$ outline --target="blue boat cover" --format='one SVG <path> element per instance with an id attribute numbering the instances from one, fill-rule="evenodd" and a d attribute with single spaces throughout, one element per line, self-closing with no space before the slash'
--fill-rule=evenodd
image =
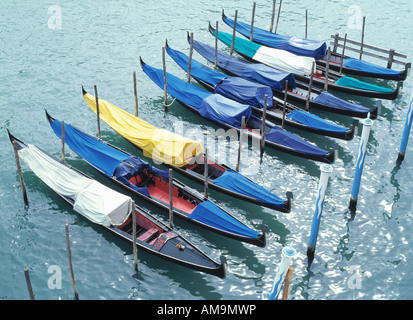
<path id="1" fill-rule="evenodd" d="M 277 70 L 263 64 L 255 63 L 253 64 L 239 59 L 229 54 L 219 51 L 217 53 L 217 63 L 219 67 L 227 72 L 240 77 L 266 85 L 270 86 L 272 89 L 281 90 L 285 89 L 286 80 L 288 80 L 289 88 L 295 88 L 295 79 L 293 74 Z M 215 62 L 215 48 L 195 40 L 193 42 L 193 46 L 196 51 L 206 59 L 213 63 Z"/>
<path id="2" fill-rule="evenodd" d="M 326 55 L 327 47 L 326 42 L 299 38 L 297 37 L 285 36 L 274 33 L 255 27 L 253 27 L 253 41 L 267 46 L 291 52 L 297 55 L 312 57 L 316 59 L 322 59 Z M 251 26 L 240 21 L 237 21 L 236 30 L 249 39 L 250 35 Z M 228 24 L 233 29 L 234 22 L 231 18 L 225 17 L 224 22 Z"/>
<path id="3" fill-rule="evenodd" d="M 244 176 L 237 172 L 230 169 L 228 169 L 223 175 L 218 178 L 214 180 L 214 183 L 219 186 L 243 195 L 245 195 L 254 199 L 261 201 L 261 202 L 282 208 L 284 207 L 284 200 L 273 194 L 267 190 L 263 187 L 255 183 L 248 179 Z"/>
<path id="4" fill-rule="evenodd" d="M 386 88 L 368 83 L 351 77 L 344 76 L 337 80 L 336 83 L 337 85 L 350 88 L 369 91 L 373 91 L 386 93 L 390 93 L 394 90 L 387 88 Z"/>
<path id="5" fill-rule="evenodd" d="M 214 90 L 214 93 L 220 94 L 228 98 L 239 102 L 245 104 L 260 108 L 264 108 L 264 99 L 267 94 L 267 108 L 271 108 L 273 104 L 273 93 L 270 87 L 260 84 L 238 77 L 228 77 L 222 80 L 219 84 L 217 84 Z"/>
<path id="6" fill-rule="evenodd" d="M 160 175 L 165 178 L 169 178 L 169 172 L 166 170 L 160 170 L 151 166 L 151 165 L 135 156 L 132 156 L 105 143 L 92 136 L 85 133 L 70 125 L 65 123 L 65 143 L 78 155 L 93 166 L 100 170 L 109 177 L 116 177 L 121 183 L 125 184 L 139 192 L 149 196 L 149 190 L 145 187 L 141 188 L 134 185 L 127 180 L 133 176 L 141 172 L 146 168 L 149 173 Z M 61 138 L 61 122 L 55 119 L 51 124 L 52 129 L 59 138 Z"/>
<path id="7" fill-rule="evenodd" d="M 229 215 L 224 211 L 220 208 L 209 201 L 207 201 L 197 205 L 197 206 L 188 217 L 188 218 L 204 223 L 213 227 L 239 235 L 248 237 L 252 238 L 256 238 L 259 236 L 259 232 L 253 230 L 245 225 L 241 222 Z"/>
<path id="8" fill-rule="evenodd" d="M 287 118 L 292 119 L 309 127 L 310 127 L 331 132 L 341 133 L 345 134 L 346 130 L 347 129 L 332 122 L 324 120 L 317 116 L 309 113 L 302 110 L 295 110 L 286 116 Z"/>
<path id="9" fill-rule="evenodd" d="M 191 67 L 191 76 L 197 79 L 205 82 L 215 87 L 214 93 L 220 94 L 228 98 L 244 104 L 248 104 L 256 107 L 263 108 L 264 104 L 264 97 L 267 93 L 267 104 L 268 108 L 272 106 L 273 102 L 273 94 L 270 87 L 238 77 L 227 76 L 216 70 L 211 69 L 192 58 Z M 174 50 L 171 47 L 167 46 L 166 51 L 183 70 L 188 70 L 188 65 L 189 57 L 180 51 Z"/>
<path id="10" fill-rule="evenodd" d="M 385 75 L 398 76 L 400 75 L 400 71 L 395 70 L 384 67 L 365 61 L 353 58 L 346 58 L 343 64 L 345 67 L 361 71 L 368 72 L 375 75 Z"/>
<path id="11" fill-rule="evenodd" d="M 362 106 L 358 104 L 350 102 L 351 101 L 344 100 L 331 94 L 327 92 L 322 92 L 317 98 L 313 99 L 313 102 L 323 105 L 331 107 L 337 109 L 347 110 L 357 112 L 364 113 L 366 114 L 371 111 L 370 109 Z"/>
<path id="12" fill-rule="evenodd" d="M 203 117 L 222 123 L 228 124 L 232 126 L 241 127 L 241 120 L 244 115 L 247 121 L 252 113 L 250 105 L 244 105 L 219 95 L 210 93 L 167 72 L 166 76 L 167 80 L 167 89 L 169 94 L 173 96 L 178 100 L 189 105 L 197 110 Z M 164 89 L 163 74 L 163 70 L 154 68 L 144 63 L 143 68 L 144 72 L 161 88 Z"/>

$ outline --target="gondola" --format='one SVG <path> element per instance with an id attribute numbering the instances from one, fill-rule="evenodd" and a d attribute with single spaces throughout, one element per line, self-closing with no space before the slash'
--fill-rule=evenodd
<path id="1" fill-rule="evenodd" d="M 200 143 L 163 129 L 160 129 L 114 105 L 99 98 L 99 114 L 101 119 L 119 134 L 143 152 L 144 156 L 151 158 L 157 163 L 162 164 L 168 167 L 200 184 L 205 185 L 204 171 L 205 154 Z M 289 212 L 291 208 L 292 193 L 287 191 L 287 200 L 282 199 L 236 171 L 212 158 L 208 157 L 207 163 L 208 187 L 235 198 L 283 212 Z M 86 92 L 82 86 L 83 98 L 94 113 L 97 109 L 95 97 Z"/>
<path id="2" fill-rule="evenodd" d="M 247 104 L 251 105 L 253 113 L 259 117 L 263 117 L 264 101 L 264 96 L 267 95 L 267 103 L 266 118 L 279 124 L 309 132 L 325 136 L 347 140 L 351 140 L 354 136 L 354 128 L 348 129 L 309 113 L 289 103 L 283 101 L 273 96 L 272 90 L 269 86 L 238 77 L 234 77 L 223 74 L 204 65 L 192 58 L 191 63 L 191 76 L 208 90 L 213 93 L 217 93 L 243 104 Z M 166 41 L 166 51 L 179 66 L 187 72 L 189 63 L 189 57 L 182 52 L 172 49 Z"/>
<path id="3" fill-rule="evenodd" d="M 378 114 L 378 107 L 368 108 L 352 102 L 339 98 L 328 92 L 320 90 L 314 87 L 311 88 L 310 98 L 308 99 L 308 95 L 309 89 L 307 84 L 295 80 L 294 76 L 290 73 L 280 71 L 260 63 L 251 63 L 247 61 L 239 59 L 218 49 L 217 54 L 217 66 L 227 74 L 232 76 L 236 76 L 262 84 L 270 86 L 272 88 L 274 95 L 280 98 L 284 98 L 286 89 L 285 84 L 288 79 L 287 97 L 287 101 L 305 106 L 308 100 L 310 109 L 315 108 L 321 110 L 352 117 L 365 118 L 369 116 L 372 119 L 376 119 Z M 208 61 L 215 63 L 215 48 L 193 39 L 193 48 Z M 190 42 L 190 38 L 188 33 L 188 42 Z"/>
<path id="4" fill-rule="evenodd" d="M 117 192 L 105 186 L 43 151 L 39 148 L 31 144 L 26 144 L 9 133 L 10 140 L 17 148 L 19 158 L 47 185 L 53 190 L 78 213 L 92 222 L 102 227 L 111 233 L 130 243 L 133 243 L 133 213 L 136 218 L 136 244 L 138 248 L 159 257 L 195 270 L 204 272 L 221 278 L 225 278 L 225 270 L 223 265 L 217 263 L 175 231 L 136 205 L 131 198 Z"/>
<path id="5" fill-rule="evenodd" d="M 153 204 L 167 211 L 169 210 L 170 193 L 169 176 L 168 170 L 160 170 L 137 157 L 127 153 L 68 124 L 64 123 L 65 143 L 84 160 L 107 178 L 132 194 Z M 173 215 L 212 231 L 237 240 L 253 244 L 265 248 L 266 240 L 265 233 L 261 234 L 247 226 L 211 201 L 206 199 L 193 189 L 174 179 L 173 184 Z M 46 110 L 46 116 L 55 134 L 61 139 L 62 135 L 62 123 L 49 115 Z"/>
<path id="6" fill-rule="evenodd" d="M 312 71 L 312 67 L 315 62 L 314 58 L 296 55 L 287 51 L 264 46 L 239 37 L 235 37 L 233 50 L 247 60 L 254 62 L 262 63 L 279 70 L 293 73 L 296 79 L 306 84 L 310 83 Z M 357 79 L 342 75 L 331 70 L 328 74 L 328 90 L 333 90 L 339 92 L 360 96 L 390 100 L 394 100 L 398 97 L 400 82 L 395 90 L 386 88 L 361 81 Z M 325 70 L 317 69 L 313 78 L 313 85 L 324 87 L 325 83 Z M 218 33 L 218 39 L 228 46 L 232 46 L 233 35 L 220 31 Z M 209 23 L 209 30 L 211 34 L 215 36 L 215 30 Z"/>
<path id="7" fill-rule="evenodd" d="M 254 26 L 253 29 L 253 36 L 252 41 L 266 46 L 288 51 L 297 55 L 311 57 L 315 59 L 317 64 L 322 67 L 326 67 L 327 61 L 327 46 L 325 42 L 294 37 L 277 34 Z M 384 67 L 362 60 L 353 58 L 345 55 L 342 57 L 337 53 L 331 53 L 329 67 L 331 70 L 338 71 L 342 70 L 343 73 L 359 76 L 391 80 L 402 81 L 406 80 L 408 74 L 411 67 L 411 63 L 407 63 L 404 70 L 400 71 Z M 236 31 L 249 39 L 251 34 L 251 26 L 241 21 L 237 20 Z M 223 9 L 222 14 L 222 19 L 229 27 L 233 28 L 235 22 L 226 16 Z"/>
<path id="8" fill-rule="evenodd" d="M 167 86 L 168 93 L 175 98 L 188 109 L 201 116 L 227 129 L 234 129 L 240 132 L 243 118 L 245 119 L 245 132 L 254 139 L 261 139 L 261 130 L 263 123 L 262 119 L 253 115 L 250 105 L 241 104 L 218 94 L 213 94 L 166 72 Z M 266 120 L 265 125 L 265 145 L 279 151 L 299 157 L 327 163 L 334 163 L 334 151 L 326 151 Z M 154 68 L 144 63 L 141 58 L 141 66 L 143 70 L 160 88 L 164 88 L 163 75 L 163 70 Z"/>

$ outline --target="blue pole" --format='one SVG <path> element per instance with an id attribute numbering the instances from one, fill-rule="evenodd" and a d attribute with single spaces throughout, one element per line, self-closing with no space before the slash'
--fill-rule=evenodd
<path id="1" fill-rule="evenodd" d="M 369 138 L 370 133 L 373 122 L 370 118 L 366 118 L 361 121 L 363 125 L 363 129 L 361 137 L 358 158 L 356 164 L 355 173 L 351 195 L 349 207 L 352 211 L 356 209 L 357 201 L 361 179 L 362 174 L 366 155 L 367 145 Z"/>
<path id="2" fill-rule="evenodd" d="M 409 102 L 409 106 L 406 118 L 405 125 L 401 142 L 399 150 L 398 159 L 400 162 L 404 160 L 406 150 L 409 138 L 409 136 L 412 124 L 413 116 L 413 91 Z"/>
<path id="3" fill-rule="evenodd" d="M 282 258 L 278 269 L 274 279 L 272 288 L 268 297 L 268 300 L 277 300 L 286 276 L 287 274 L 288 268 L 290 267 L 292 260 L 296 255 L 297 253 L 295 249 L 291 247 L 284 247 L 282 250 Z"/>
<path id="4" fill-rule="evenodd" d="M 321 171 L 320 178 L 317 197 L 316 201 L 315 210 L 313 217 L 310 236 L 307 250 L 307 254 L 309 262 L 313 261 L 315 250 L 319 229 L 323 208 L 325 194 L 328 183 L 329 177 L 333 170 L 332 165 L 324 164 L 320 166 Z"/>

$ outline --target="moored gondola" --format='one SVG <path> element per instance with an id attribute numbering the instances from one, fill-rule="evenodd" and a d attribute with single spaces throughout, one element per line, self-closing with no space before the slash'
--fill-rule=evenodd
<path id="1" fill-rule="evenodd" d="M 164 259 L 187 267 L 223 278 L 225 277 L 225 266 L 217 263 L 175 231 L 135 204 L 132 199 L 103 185 L 77 170 L 60 161 L 32 144 L 26 144 L 9 133 L 10 141 L 16 145 L 18 155 L 39 178 L 54 191 L 79 214 L 129 243 L 133 243 L 134 236 L 132 220 L 136 221 L 136 243 L 138 248 Z M 132 216 L 135 215 L 136 220 Z"/>
<path id="2" fill-rule="evenodd" d="M 161 208 L 165 211 L 169 210 L 170 196 L 169 174 L 167 170 L 159 170 L 136 156 L 129 154 L 110 144 L 96 138 L 66 123 L 64 127 L 65 133 L 65 143 L 84 160 L 107 178 L 132 194 Z M 195 190 L 190 188 L 177 180 L 173 179 L 172 199 L 174 216 L 185 220 L 212 231 L 237 240 L 264 247 L 266 243 L 265 233 L 260 233 L 252 229 L 220 207 L 205 198 Z M 62 122 L 51 117 L 46 111 L 47 118 L 53 130 L 58 137 L 62 138 Z"/>

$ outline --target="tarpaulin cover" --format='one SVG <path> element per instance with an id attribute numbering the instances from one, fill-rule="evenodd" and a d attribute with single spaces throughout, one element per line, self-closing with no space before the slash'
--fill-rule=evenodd
<path id="1" fill-rule="evenodd" d="M 219 67 L 227 72 L 237 76 L 269 86 L 274 89 L 279 90 L 283 90 L 287 79 L 290 87 L 295 88 L 295 77 L 290 73 L 280 71 L 260 63 L 250 63 L 239 59 L 231 55 L 221 51 L 217 51 L 217 63 Z M 210 46 L 194 40 L 193 42 L 193 46 L 196 51 L 206 59 L 214 63 L 215 59 L 215 49 Z"/>
<path id="2" fill-rule="evenodd" d="M 253 26 L 253 41 L 267 46 L 288 51 L 297 55 L 311 57 L 317 59 L 322 59 L 326 55 L 327 47 L 326 42 L 281 35 L 274 33 Z M 237 21 L 236 30 L 246 37 L 250 38 L 251 26 L 241 21 Z M 225 17 L 224 22 L 228 24 L 233 29 L 234 22 L 231 18 Z"/>
<path id="3" fill-rule="evenodd" d="M 287 131 L 277 126 L 274 126 L 269 133 L 265 135 L 265 140 L 273 142 L 290 148 L 297 151 L 311 155 L 318 156 L 322 158 L 326 156 L 326 151 L 310 143 Z"/>
<path id="4" fill-rule="evenodd" d="M 222 230 L 230 232 L 239 235 L 252 238 L 257 238 L 260 232 L 253 230 L 242 223 L 224 211 L 220 208 L 209 201 L 207 201 L 198 205 L 187 218 L 192 219 L 198 221 L 216 228 Z"/>
<path id="5" fill-rule="evenodd" d="M 216 121 L 220 123 L 225 123 L 230 125 L 236 127 L 240 128 L 242 123 L 242 117 L 245 116 L 245 121 L 247 121 L 251 115 L 252 111 L 250 106 L 245 104 L 241 104 L 237 102 L 218 94 L 212 94 L 203 100 L 199 108 L 199 113 L 204 117 Z"/>
<path id="6" fill-rule="evenodd" d="M 338 109 L 353 111 L 362 113 L 366 113 L 370 112 L 370 109 L 362 106 L 358 104 L 350 102 L 351 101 L 344 100 L 331 94 L 327 92 L 322 92 L 319 96 L 312 100 L 316 103 Z"/>
<path id="7" fill-rule="evenodd" d="M 386 88 L 368 83 L 351 77 L 344 76 L 337 80 L 336 83 L 337 85 L 350 88 L 364 90 L 369 91 L 373 91 L 387 93 L 391 93 L 393 89 Z"/>
<path id="8" fill-rule="evenodd" d="M 284 200 L 278 197 L 267 190 L 263 187 L 253 182 L 237 172 L 230 169 L 228 169 L 225 173 L 218 178 L 214 180 L 214 183 L 219 186 L 235 192 L 252 198 L 268 204 L 282 208 L 284 207 Z"/>
<path id="9" fill-rule="evenodd" d="M 267 108 L 271 108 L 273 104 L 273 93 L 270 87 L 260 84 L 238 77 L 228 77 L 222 80 L 219 84 L 217 84 L 214 90 L 214 93 L 220 94 L 228 98 L 239 102 L 245 104 L 260 108 L 264 108 L 264 99 L 267 94 Z"/>
<path id="10" fill-rule="evenodd" d="M 334 123 L 323 119 L 315 115 L 309 113 L 302 110 L 295 110 L 286 116 L 287 118 L 292 119 L 296 121 L 306 125 L 306 126 L 323 130 L 330 131 L 328 132 L 345 133 L 347 129 Z"/>
<path id="11" fill-rule="evenodd" d="M 274 68 L 282 71 L 300 75 L 310 76 L 312 72 L 312 67 L 315 62 L 314 58 L 303 56 L 299 56 L 290 52 L 261 45 L 235 36 L 234 46 L 234 50 L 247 56 L 258 62 L 263 63 Z M 227 45 L 232 46 L 233 35 L 219 31 L 218 34 L 218 39 Z M 212 33 L 215 34 L 216 30 Z"/>
<path id="12" fill-rule="evenodd" d="M 116 226 L 124 223 L 132 211 L 132 199 L 113 190 L 81 174 L 65 165 L 36 147 L 32 145 L 28 145 L 28 147 L 18 150 L 19 156 L 41 180 L 57 193 L 74 200 L 74 204 L 73 209 L 93 222 L 108 227 L 112 225 Z"/>
<path id="13" fill-rule="evenodd" d="M 191 76 L 203 80 L 208 83 L 213 85 L 217 84 L 228 76 L 216 70 L 211 69 L 199 62 L 192 58 L 191 63 Z M 188 70 L 188 65 L 189 57 L 180 51 L 174 50 L 169 46 L 167 46 L 166 51 L 179 66 L 186 71 Z"/>
<path id="14" fill-rule="evenodd" d="M 244 116 L 247 120 L 251 114 L 251 109 L 249 105 L 244 105 L 219 95 L 208 92 L 171 74 L 166 73 L 167 88 L 168 93 L 180 101 L 189 105 L 197 110 L 204 117 L 221 123 L 225 123 L 234 126 L 240 127 L 242 116 Z M 164 88 L 163 75 L 163 70 L 151 67 L 145 63 L 142 68 L 147 75 L 161 88 Z"/>
<path id="15" fill-rule="evenodd" d="M 203 151 L 202 145 L 198 142 L 181 136 L 166 130 L 158 128 L 127 112 L 119 108 L 104 100 L 99 99 L 100 118 L 107 124 L 122 136 L 142 150 L 144 155 L 151 158 L 160 163 L 165 163 L 180 167 L 187 165 L 192 157 L 200 155 Z M 96 102 L 94 97 L 88 93 L 85 93 L 84 98 L 91 109 L 96 113 Z"/>
<path id="16" fill-rule="evenodd" d="M 344 62 L 343 61 L 343 66 L 353 69 L 366 72 L 377 75 L 387 75 L 398 76 L 400 75 L 400 71 L 395 70 L 384 67 L 365 61 L 353 58 L 346 58 Z"/>

